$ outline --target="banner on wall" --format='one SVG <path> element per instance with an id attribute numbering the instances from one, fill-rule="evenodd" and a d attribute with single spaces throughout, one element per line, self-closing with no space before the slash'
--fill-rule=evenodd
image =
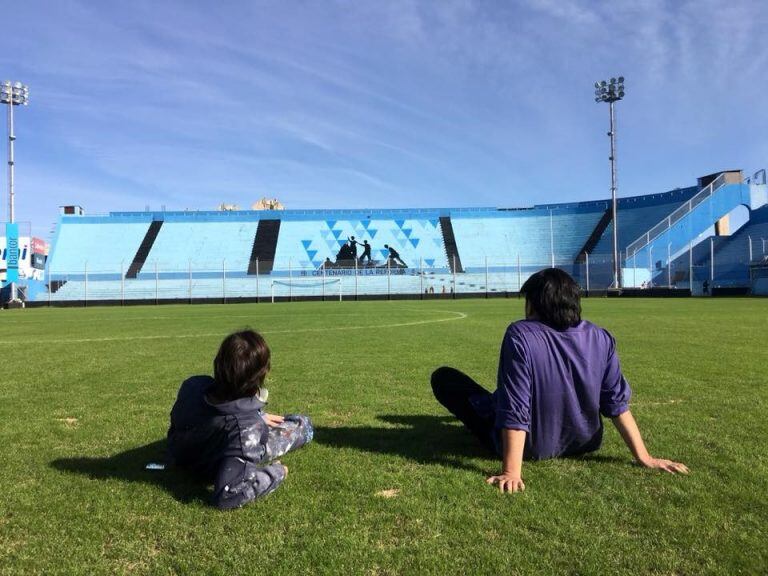
<path id="1" fill-rule="evenodd" d="M 19 268 L 19 235 L 17 223 L 6 223 L 6 259 L 7 263 L 6 282 L 18 282 L 19 278 L 18 270 Z"/>
<path id="2" fill-rule="evenodd" d="M 29 229 L 29 224 L 24 222 L 15 222 L 12 227 L 17 229 L 9 231 L 7 225 L 0 223 L 0 284 L 4 285 L 10 281 L 22 283 L 29 279 L 44 280 L 46 255 L 48 248 L 47 242 L 39 238 L 33 238 L 24 231 Z M 5 278 L 9 271 L 11 276 Z"/>

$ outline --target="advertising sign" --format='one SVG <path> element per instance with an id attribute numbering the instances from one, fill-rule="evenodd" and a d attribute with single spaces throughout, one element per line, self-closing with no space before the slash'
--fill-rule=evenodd
<path id="1" fill-rule="evenodd" d="M 44 270 L 45 266 L 46 258 L 44 254 L 38 253 L 33 253 L 30 260 L 32 268 L 38 270 Z"/>
<path id="2" fill-rule="evenodd" d="M 33 254 L 37 254 L 48 255 L 48 246 L 46 241 L 42 239 L 35 237 L 31 237 L 31 246 Z"/>
<path id="3" fill-rule="evenodd" d="M 4 283 L 12 281 L 22 283 L 29 279 L 40 280 L 44 278 L 45 263 L 47 256 L 42 253 L 32 253 L 32 239 L 26 235 L 18 235 L 15 240 L 11 238 L 10 244 L 16 246 L 14 251 L 9 244 L 8 239 L 5 235 L 6 228 L 0 223 L 0 282 Z M 11 275 L 15 275 L 15 280 L 6 279 L 7 268 L 12 268 Z M 15 223 L 20 232 L 24 227 L 24 223 Z M 12 267 L 15 256 L 16 268 Z M 10 267 L 8 262 L 9 258 L 11 260 Z M 38 243 L 38 248 L 42 245 Z"/>
<path id="4" fill-rule="evenodd" d="M 6 257 L 7 263 L 6 282 L 18 282 L 19 277 L 18 273 L 19 265 L 19 245 L 18 224 L 14 223 L 6 223 Z"/>

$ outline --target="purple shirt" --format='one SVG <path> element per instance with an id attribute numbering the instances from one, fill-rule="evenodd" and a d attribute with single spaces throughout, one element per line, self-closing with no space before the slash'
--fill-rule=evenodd
<path id="1" fill-rule="evenodd" d="M 528 459 L 544 459 L 593 451 L 601 445 L 603 428 L 601 416 L 613 417 L 627 411 L 631 390 L 621 371 L 614 338 L 605 330 L 587 321 L 580 322 L 577 326 L 561 331 L 534 320 L 522 320 L 509 325 L 502 342 L 495 400 L 495 428 L 527 431 L 524 456 Z"/>

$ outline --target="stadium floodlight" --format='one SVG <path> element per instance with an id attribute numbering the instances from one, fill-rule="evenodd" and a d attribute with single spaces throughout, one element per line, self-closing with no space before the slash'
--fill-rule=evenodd
<path id="1" fill-rule="evenodd" d="M 595 103 L 608 102 L 610 109 L 610 130 L 607 134 L 610 138 L 611 153 L 609 159 L 611 163 L 611 191 L 613 234 L 613 279 L 612 288 L 621 289 L 621 270 L 618 252 L 618 237 L 617 204 L 616 196 L 617 190 L 616 163 L 616 137 L 614 104 L 625 96 L 624 76 L 612 77 L 609 82 L 604 80 L 599 82 L 595 82 Z"/>
<path id="2" fill-rule="evenodd" d="M 8 222 L 12 225 L 15 221 L 14 171 L 14 144 L 15 138 L 13 116 L 13 107 L 19 105 L 28 105 L 29 97 L 29 91 L 28 87 L 20 82 L 12 82 L 7 80 L 0 83 L 0 104 L 7 104 L 8 108 L 8 136 L 9 140 L 8 151 Z M 16 282 L 10 282 L 11 302 L 13 303 L 18 302 L 16 286 Z M 11 273 L 8 270 L 6 274 Z"/>

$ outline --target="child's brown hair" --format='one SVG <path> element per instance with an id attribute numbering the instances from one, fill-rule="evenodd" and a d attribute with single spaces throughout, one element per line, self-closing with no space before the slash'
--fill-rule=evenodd
<path id="1" fill-rule="evenodd" d="M 270 369 L 270 349 L 262 336 L 253 330 L 244 330 L 228 335 L 221 344 L 213 363 L 215 386 L 212 394 L 217 401 L 224 402 L 252 396 L 258 394 Z"/>

